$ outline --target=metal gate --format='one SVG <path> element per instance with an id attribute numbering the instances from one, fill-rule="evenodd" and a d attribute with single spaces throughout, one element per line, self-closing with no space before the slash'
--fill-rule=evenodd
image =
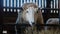
<path id="1" fill-rule="evenodd" d="M 2 10 L 7 11 L 5 10 L 9 11 L 10 10 L 12 13 L 12 11 L 16 12 L 17 11 L 18 13 L 19 9 L 16 8 L 19 8 L 25 3 L 35 3 L 37 5 L 41 8 L 46 8 L 47 6 L 47 2 L 49 1 L 45 0 L 3 0 L 3 7 L 6 7 Z M 50 4 L 50 8 L 55 8 L 53 9 L 58 8 L 58 0 L 51 0 Z M 58 9 L 56 12 L 55 10 L 53 11 L 52 9 L 50 13 L 58 13 Z M 44 10 L 42 10 L 42 13 L 44 13 Z M 11 8 L 15 8 L 14 10 Z M 7 9 L 7 7 L 8 7 L 8 8 Z M 16 11 L 16 9 L 17 9 L 17 10 Z M 10 9 L 9 9 L 9 8 L 10 8 Z"/>

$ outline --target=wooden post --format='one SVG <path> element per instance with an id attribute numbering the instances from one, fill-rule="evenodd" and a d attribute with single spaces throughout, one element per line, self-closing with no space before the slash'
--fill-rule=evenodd
<path id="1" fill-rule="evenodd" d="M 60 8 L 60 0 L 58 0 L 59 8 Z M 60 21 L 60 10 L 59 11 L 59 23 Z"/>
<path id="2" fill-rule="evenodd" d="M 3 0 L 0 0 L 0 34 L 2 34 L 2 31 L 3 27 L 2 29 L 3 19 L 3 8 L 2 10 L 3 3 L 2 5 Z"/>

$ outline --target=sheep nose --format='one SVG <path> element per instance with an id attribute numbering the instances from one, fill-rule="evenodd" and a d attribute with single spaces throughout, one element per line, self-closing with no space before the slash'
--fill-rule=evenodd
<path id="1" fill-rule="evenodd" d="M 35 25 L 35 22 L 32 22 L 33 25 Z"/>

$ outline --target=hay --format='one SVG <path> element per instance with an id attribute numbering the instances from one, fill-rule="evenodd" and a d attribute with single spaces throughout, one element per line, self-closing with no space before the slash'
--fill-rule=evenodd
<path id="1" fill-rule="evenodd" d="M 60 34 L 60 30 L 58 29 L 55 30 L 51 29 L 52 30 L 47 30 L 37 31 L 33 31 L 33 34 L 55 34 Z M 30 31 L 30 33 L 27 32 L 28 34 L 32 34 Z"/>
<path id="2" fill-rule="evenodd" d="M 51 30 L 53 29 L 49 30 L 43 30 L 40 32 L 38 33 L 41 34 L 60 34 L 60 32 L 57 28 L 57 30 Z"/>

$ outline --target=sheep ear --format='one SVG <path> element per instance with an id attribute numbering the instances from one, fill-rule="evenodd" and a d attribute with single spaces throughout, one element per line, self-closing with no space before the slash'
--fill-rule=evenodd
<path id="1" fill-rule="evenodd" d="M 20 10 L 23 11 L 23 9 L 24 8 L 20 7 Z"/>
<path id="2" fill-rule="evenodd" d="M 17 12 L 19 13 L 23 12 L 23 8 L 22 7 L 18 8 L 21 10 L 19 11 Z"/>

